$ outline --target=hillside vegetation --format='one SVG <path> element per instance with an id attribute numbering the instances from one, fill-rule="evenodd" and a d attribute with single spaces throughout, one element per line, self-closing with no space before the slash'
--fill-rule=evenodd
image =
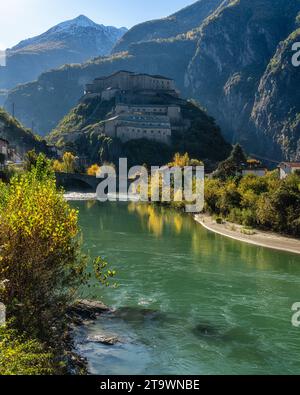
<path id="1" fill-rule="evenodd" d="M 122 143 L 118 139 L 105 136 L 101 130 L 101 121 L 108 117 L 115 104 L 113 99 L 109 102 L 102 102 L 97 99 L 88 99 L 78 105 L 61 121 L 56 129 L 49 135 L 48 140 L 67 150 L 71 150 L 76 154 L 87 157 L 90 163 L 102 163 L 106 161 L 117 163 L 119 158 L 123 156 L 128 158 L 130 163 L 134 165 L 146 163 L 150 165 L 163 164 L 171 160 L 176 152 L 184 153 L 188 152 L 192 158 L 206 161 L 207 165 L 213 167 L 219 161 L 224 159 L 229 153 L 231 146 L 223 138 L 220 130 L 213 119 L 206 114 L 195 102 L 181 101 L 181 110 L 183 118 L 191 122 L 191 127 L 185 132 L 173 132 L 170 146 L 160 143 L 142 139 Z"/>
<path id="2" fill-rule="evenodd" d="M 18 153 L 22 155 L 29 150 L 35 149 L 38 152 L 47 152 L 46 142 L 32 133 L 29 129 L 24 128 L 16 119 L 12 117 L 4 110 L 0 106 L 0 137 L 6 139 L 10 145 L 16 147 Z"/>

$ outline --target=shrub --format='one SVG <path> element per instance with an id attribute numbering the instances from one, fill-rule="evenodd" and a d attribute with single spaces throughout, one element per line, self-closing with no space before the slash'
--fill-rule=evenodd
<path id="1" fill-rule="evenodd" d="M 36 165 L 37 160 L 38 156 L 35 150 L 34 149 L 29 151 L 28 151 L 25 156 L 24 161 L 24 169 L 28 171 L 31 171 Z"/>
<path id="2" fill-rule="evenodd" d="M 75 173 L 76 169 L 76 157 L 70 152 L 65 152 L 63 156 L 62 161 L 56 160 L 53 161 L 52 167 L 55 172 L 74 173 Z"/>
<path id="3" fill-rule="evenodd" d="M 97 164 L 93 164 L 95 165 L 90 166 L 87 171 L 87 174 L 90 176 L 96 176 L 100 169 L 100 165 L 99 167 Z"/>
<path id="4" fill-rule="evenodd" d="M 255 231 L 253 229 L 245 227 L 246 228 L 242 228 L 241 231 L 241 233 L 247 235 L 254 235 L 255 233 Z"/>
<path id="5" fill-rule="evenodd" d="M 5 164 L 6 156 L 2 153 L 0 153 L 0 165 L 4 165 Z"/>
<path id="6" fill-rule="evenodd" d="M 232 208 L 228 216 L 228 221 L 239 224 L 242 224 L 243 218 L 242 210 L 239 208 Z"/>
<path id="7" fill-rule="evenodd" d="M 77 212 L 69 207 L 68 203 L 64 200 L 62 192 L 57 192 L 54 175 L 51 171 L 50 161 L 45 166 L 44 157 L 40 155 L 37 160 L 37 167 L 32 169 L 30 173 L 13 178 L 9 186 L 0 185 L 0 203 L 1 207 L 0 230 L 0 282 L 6 280 L 6 286 L 0 296 L 7 308 L 8 317 L 14 317 L 18 329 L 29 332 L 34 337 L 50 339 L 54 336 L 53 327 L 56 327 L 56 332 L 60 337 L 61 331 L 58 325 L 63 325 L 61 318 L 77 287 L 82 283 L 85 266 L 85 261 L 80 254 L 78 239 Z"/>
<path id="8" fill-rule="evenodd" d="M 246 227 L 251 227 L 256 225 L 257 224 L 256 220 L 256 216 L 255 212 L 254 212 L 250 209 L 243 209 L 242 212 L 242 225 L 244 225 Z"/>
<path id="9" fill-rule="evenodd" d="M 54 160 L 53 163 L 52 167 L 53 167 L 54 172 L 59 173 L 63 172 L 63 166 L 62 162 L 61 162 L 58 160 Z"/>
<path id="10" fill-rule="evenodd" d="M 66 152 L 63 156 L 63 162 L 62 160 L 63 166 L 63 171 L 67 173 L 73 173 L 75 172 L 76 164 L 75 165 L 76 160 L 74 155 L 70 152 Z"/>
<path id="11" fill-rule="evenodd" d="M 248 226 L 259 227 L 297 236 L 300 236 L 300 177 L 296 174 L 289 175 L 286 179 L 280 180 L 278 176 L 278 171 L 269 172 L 263 177 L 259 177 L 252 175 L 242 177 L 230 178 L 226 180 L 216 179 L 206 181 L 205 186 L 205 209 L 211 214 L 222 216 L 233 222 Z"/>
<path id="12" fill-rule="evenodd" d="M 2 327 L 0 327 L 0 375 L 50 375 L 55 373 L 60 368 L 53 363 L 53 355 L 47 351 L 45 351 L 45 348 L 41 343 L 36 340 L 29 340 L 24 337 L 19 335 L 16 331 Z"/>

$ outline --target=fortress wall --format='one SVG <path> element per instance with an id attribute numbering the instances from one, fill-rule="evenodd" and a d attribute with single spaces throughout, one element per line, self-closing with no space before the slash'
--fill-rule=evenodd
<path id="1" fill-rule="evenodd" d="M 117 127 L 117 137 L 121 139 L 124 142 L 136 139 L 146 138 L 152 140 L 165 143 L 167 144 L 171 135 L 171 129 L 167 128 L 152 128 L 146 127 L 128 126 L 122 125 Z"/>
<path id="2" fill-rule="evenodd" d="M 87 85 L 86 89 L 88 93 L 93 93 L 100 92 L 109 88 L 124 90 L 155 90 L 170 91 L 175 90 L 175 84 L 173 80 L 172 80 L 157 76 L 152 76 L 145 74 L 135 74 L 128 72 L 122 71 L 117 73 L 106 78 L 95 79 L 93 83 Z"/>

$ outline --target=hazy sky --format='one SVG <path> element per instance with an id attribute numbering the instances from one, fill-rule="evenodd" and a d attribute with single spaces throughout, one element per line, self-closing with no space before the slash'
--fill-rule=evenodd
<path id="1" fill-rule="evenodd" d="M 13 46 L 23 39 L 40 34 L 56 24 L 68 19 L 71 19 L 81 14 L 84 14 L 96 22 L 108 25 L 113 25 L 118 27 L 125 26 L 129 28 L 138 23 L 148 20 L 166 16 L 186 6 L 195 2 L 197 0 L 0 0 L 0 50 Z"/>

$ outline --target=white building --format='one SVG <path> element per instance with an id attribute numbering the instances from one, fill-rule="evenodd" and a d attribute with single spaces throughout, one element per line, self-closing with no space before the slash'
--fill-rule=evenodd
<path id="1" fill-rule="evenodd" d="M 157 91 L 164 91 L 170 94 L 178 96 L 178 92 L 176 91 L 175 84 L 174 80 L 163 76 L 159 75 L 140 74 L 128 71 L 121 70 L 109 76 L 98 78 L 95 79 L 92 84 L 87 84 L 86 89 L 86 94 L 97 94 L 105 92 L 103 91 L 108 91 L 108 97 L 111 97 L 111 93 L 121 90 L 126 91 L 130 90 Z"/>
<path id="2" fill-rule="evenodd" d="M 289 175 L 294 173 L 297 171 L 299 171 L 300 173 L 300 162 L 283 162 L 279 165 L 280 175 L 280 179 L 284 179 L 285 178 Z"/>
<path id="3" fill-rule="evenodd" d="M 104 121 L 104 133 L 108 136 L 118 138 L 123 142 L 135 139 L 140 139 L 144 138 L 168 144 L 171 136 L 171 126 L 169 118 L 163 115 L 158 115 L 154 116 L 137 113 L 126 113 L 124 114 L 119 114 L 111 118 Z"/>
<path id="4" fill-rule="evenodd" d="M 267 169 L 261 168 L 254 168 L 252 169 L 245 169 L 242 171 L 242 175 L 244 176 L 249 175 L 254 175 L 260 177 L 262 177 L 266 175 L 267 171 Z"/>
<path id="5" fill-rule="evenodd" d="M 8 155 L 9 146 L 9 142 L 6 139 L 0 138 L 0 153 L 4 155 L 5 155 L 6 158 Z"/>
<path id="6" fill-rule="evenodd" d="M 124 104 L 120 103 L 116 105 L 115 112 L 117 114 L 121 114 L 125 113 L 130 114 L 134 114 L 139 113 L 147 115 L 153 115 L 158 116 L 163 115 L 169 117 L 170 121 L 175 122 L 181 120 L 181 110 L 180 106 L 171 104 L 169 105 L 144 104 L 139 105 L 135 104 Z"/>

